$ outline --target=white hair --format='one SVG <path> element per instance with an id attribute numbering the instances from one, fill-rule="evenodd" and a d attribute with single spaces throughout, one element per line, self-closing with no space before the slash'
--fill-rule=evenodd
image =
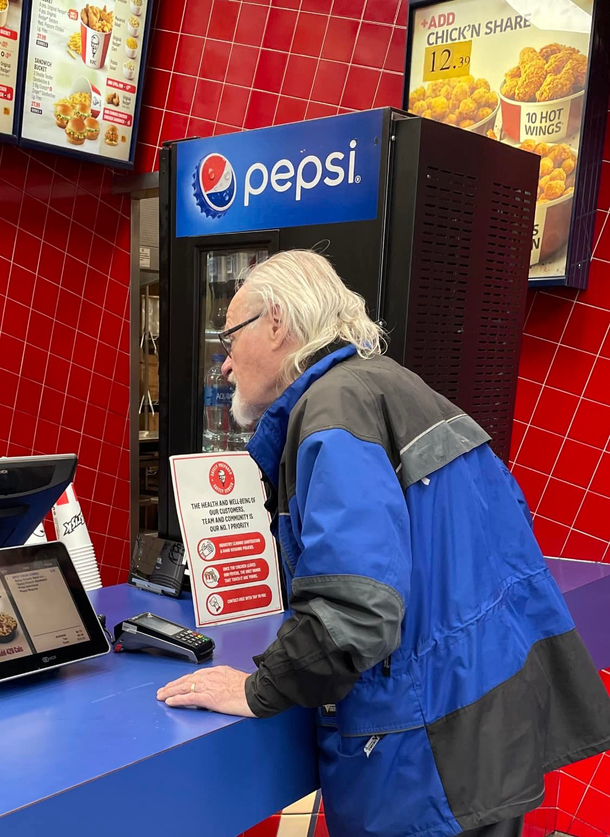
<path id="1" fill-rule="evenodd" d="M 291 383 L 306 369 L 309 360 L 321 349 L 337 341 L 353 344 L 361 357 L 366 358 L 381 354 L 387 348 L 383 329 L 368 316 L 364 299 L 345 285 L 328 259 L 312 250 L 290 250 L 280 252 L 252 268 L 238 282 L 247 289 L 252 309 L 261 301 L 266 312 L 278 311 L 289 335 L 295 339 L 300 347 L 285 358 L 280 375 L 286 384 Z"/>

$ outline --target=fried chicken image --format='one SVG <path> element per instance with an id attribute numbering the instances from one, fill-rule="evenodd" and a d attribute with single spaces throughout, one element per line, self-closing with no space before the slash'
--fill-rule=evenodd
<path id="1" fill-rule="evenodd" d="M 519 54 L 519 64 L 507 71 L 501 90 L 505 98 L 521 102 L 546 102 L 567 97 L 584 89 L 588 65 L 588 57 L 575 48 L 557 43 L 549 43 L 539 51 L 531 47 L 524 47 Z"/>
<path id="2" fill-rule="evenodd" d="M 574 85 L 574 77 L 571 71 L 566 68 L 558 75 L 548 75 L 539 89 L 536 94 L 536 101 L 543 102 L 563 98 L 570 95 L 573 91 Z"/>
<path id="3" fill-rule="evenodd" d="M 532 61 L 522 72 L 522 77 L 518 80 L 515 91 L 515 97 L 516 101 L 527 102 L 536 100 L 536 93 L 540 90 L 547 77 L 545 66 L 543 62 L 537 63 Z"/>
<path id="4" fill-rule="evenodd" d="M 409 110 L 416 115 L 450 125 L 469 128 L 484 120 L 493 118 L 499 104 L 498 94 L 492 91 L 488 79 L 476 78 L 470 74 L 440 81 L 435 80 L 426 86 L 421 86 L 411 91 L 409 98 Z"/>
<path id="5" fill-rule="evenodd" d="M 574 86 L 578 89 L 584 89 L 586 79 L 588 62 L 586 56 L 579 53 L 571 57 L 563 70 L 572 72 L 574 79 Z"/>
<path id="6" fill-rule="evenodd" d="M 551 43 L 541 48 L 539 52 L 544 61 L 548 61 L 551 56 L 562 51 L 566 46 L 556 43 Z"/>
<path id="7" fill-rule="evenodd" d="M 551 56 L 546 63 L 547 72 L 558 76 L 573 56 L 579 51 L 571 47 L 565 47 L 558 53 Z"/>

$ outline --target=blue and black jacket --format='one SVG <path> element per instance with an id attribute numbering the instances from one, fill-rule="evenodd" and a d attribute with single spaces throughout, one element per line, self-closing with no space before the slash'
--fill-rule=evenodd
<path id="1" fill-rule="evenodd" d="M 353 346 L 343 346 L 317 360 L 276 400 L 263 417 L 248 449 L 271 484 L 278 503 L 273 527 L 279 541 L 292 613 L 246 683 L 247 700 L 254 714 L 265 718 L 296 704 L 318 708 L 320 772 L 327 819 L 332 836 L 443 837 L 521 815 L 542 803 L 544 773 L 610 748 L 610 701 L 536 543 L 523 496 L 508 471 L 488 446 L 489 437 L 476 423 L 412 373 L 384 357 L 361 359 Z"/>

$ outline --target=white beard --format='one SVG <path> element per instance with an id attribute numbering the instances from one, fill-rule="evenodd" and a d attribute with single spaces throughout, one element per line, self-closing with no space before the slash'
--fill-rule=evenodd
<path id="1" fill-rule="evenodd" d="M 243 401 L 238 387 L 236 385 L 232 400 L 231 412 L 236 423 L 243 428 L 247 428 L 260 418 L 263 413 L 265 408 L 254 404 L 249 404 Z"/>

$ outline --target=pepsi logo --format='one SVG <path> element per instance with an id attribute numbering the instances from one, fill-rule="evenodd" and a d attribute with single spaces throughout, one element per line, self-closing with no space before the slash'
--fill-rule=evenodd
<path id="1" fill-rule="evenodd" d="M 197 205 L 206 216 L 214 218 L 222 216 L 231 207 L 236 195 L 236 178 L 234 170 L 227 158 L 218 153 L 212 153 L 203 158 L 197 167 L 194 177 L 194 189 Z"/>

